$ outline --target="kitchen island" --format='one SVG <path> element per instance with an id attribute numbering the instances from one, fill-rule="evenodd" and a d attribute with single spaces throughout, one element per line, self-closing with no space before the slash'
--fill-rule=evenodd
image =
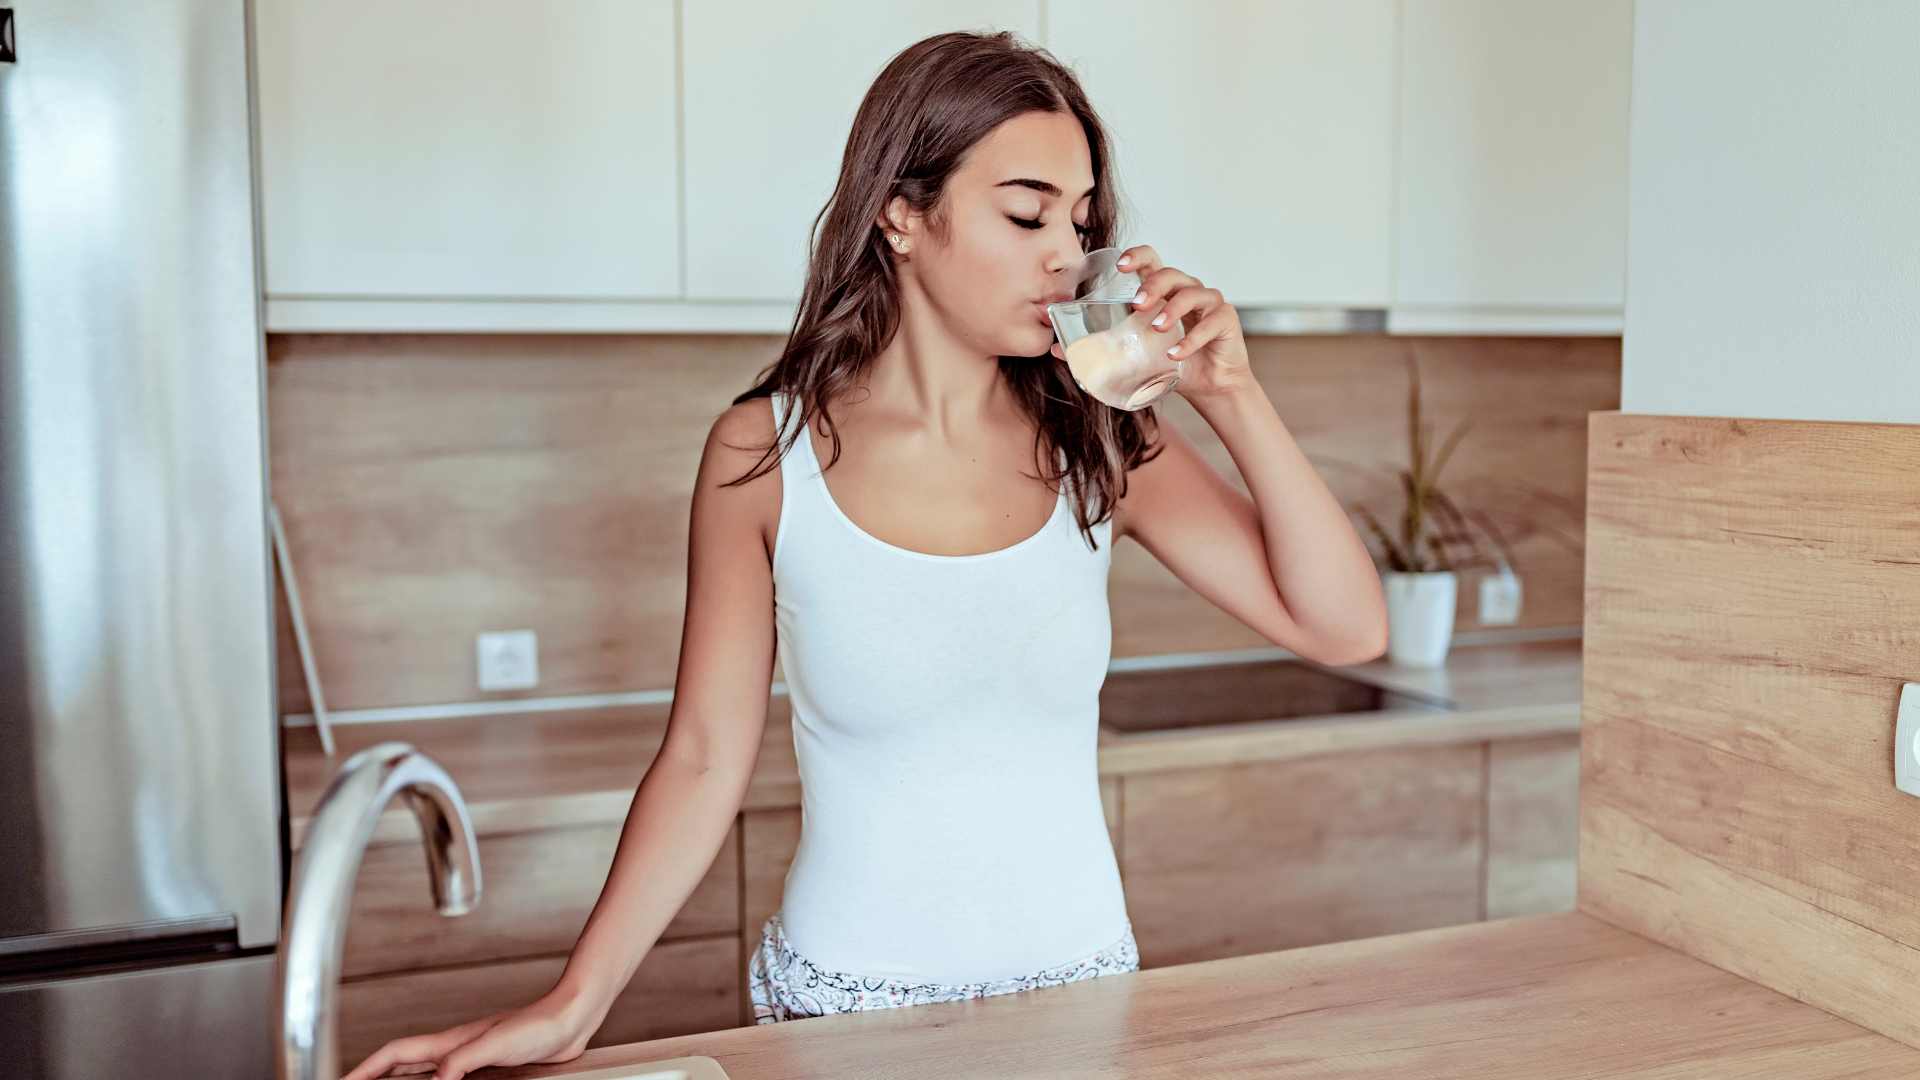
<path id="1" fill-rule="evenodd" d="M 876 1080 L 883 1077 L 1146 1078 L 1230 1077 L 1527 1080 L 1625 1078 L 1644 1080 L 1907 1078 L 1920 1076 L 1920 1051 L 1578 911 L 1515 918 L 1168 967 L 991 998 L 814 1018 L 599 1048 L 563 1065 L 481 1070 L 475 1080 L 528 1080 L 691 1055 L 712 1056 L 734 1080 Z"/>

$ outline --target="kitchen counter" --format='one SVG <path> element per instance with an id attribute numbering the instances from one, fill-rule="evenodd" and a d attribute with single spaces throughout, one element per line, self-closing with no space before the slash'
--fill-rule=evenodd
<path id="1" fill-rule="evenodd" d="M 459 787 L 480 835 L 623 820 L 637 785 L 664 741 L 671 705 L 657 704 L 335 726 L 338 757 L 327 759 L 311 726 L 283 732 L 293 846 L 300 846 L 313 807 L 337 766 L 358 749 L 389 740 L 407 741 L 441 762 Z M 1403 669 L 1382 660 L 1336 668 L 1340 673 L 1384 687 L 1450 702 L 1448 710 L 1398 709 L 1137 733 L 1100 730 L 1098 763 L 1103 777 L 1383 747 L 1480 741 L 1578 731 L 1581 688 L 1581 641 L 1578 637 L 1511 644 L 1455 646 L 1443 668 Z M 743 808 L 753 810 L 798 806 L 800 793 L 787 697 L 770 697 L 766 730 Z M 403 807 L 383 815 L 374 842 L 415 842 L 419 826 Z M 1169 668 L 1160 677 L 1172 680 L 1207 676 Z"/>
<path id="2" fill-rule="evenodd" d="M 1920 1074 L 1920 1051 L 1580 912 L 1492 921 L 1143 971 L 991 998 L 822 1017 L 601 1048 L 565 1064 L 479 1072 L 475 1080 L 527 1080 L 690 1055 L 712 1056 L 734 1080 L 907 1077 L 1105 1077 L 1450 1078 L 1697 1080 L 1701 1078 L 1910 1078 Z"/>

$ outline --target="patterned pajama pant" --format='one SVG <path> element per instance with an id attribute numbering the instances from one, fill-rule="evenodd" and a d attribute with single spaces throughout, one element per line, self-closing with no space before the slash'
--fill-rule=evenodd
<path id="1" fill-rule="evenodd" d="M 1130 925 L 1120 940 L 1090 955 L 1070 963 L 1007 979 L 963 984 L 918 983 L 822 970 L 795 951 L 785 936 L 781 915 L 777 912 L 764 923 L 761 942 L 749 962 L 748 981 L 756 1025 L 806 1017 L 993 996 L 1139 970 L 1138 948 Z"/>

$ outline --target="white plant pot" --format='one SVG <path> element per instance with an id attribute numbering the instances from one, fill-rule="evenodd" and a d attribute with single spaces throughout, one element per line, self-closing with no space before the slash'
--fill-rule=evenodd
<path id="1" fill-rule="evenodd" d="M 1409 667 L 1430 668 L 1442 666 L 1448 654 L 1452 638 L 1457 596 L 1457 574 L 1451 571 L 1421 572 L 1417 573 L 1386 571 L 1382 575 L 1390 626 L 1388 657 L 1391 663 Z"/>

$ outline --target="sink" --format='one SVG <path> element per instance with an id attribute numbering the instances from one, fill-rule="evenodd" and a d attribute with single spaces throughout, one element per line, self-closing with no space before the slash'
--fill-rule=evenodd
<path id="1" fill-rule="evenodd" d="M 1374 685 L 1302 659 L 1284 659 L 1110 672 L 1100 694 L 1100 724 L 1116 732 L 1137 733 L 1393 710 L 1451 710 L 1452 704 L 1444 700 Z"/>
<path id="2" fill-rule="evenodd" d="M 729 1080 L 728 1075 L 715 1059 L 705 1056 L 688 1056 L 632 1065 L 610 1067 L 556 1076 L 553 1080 Z"/>

